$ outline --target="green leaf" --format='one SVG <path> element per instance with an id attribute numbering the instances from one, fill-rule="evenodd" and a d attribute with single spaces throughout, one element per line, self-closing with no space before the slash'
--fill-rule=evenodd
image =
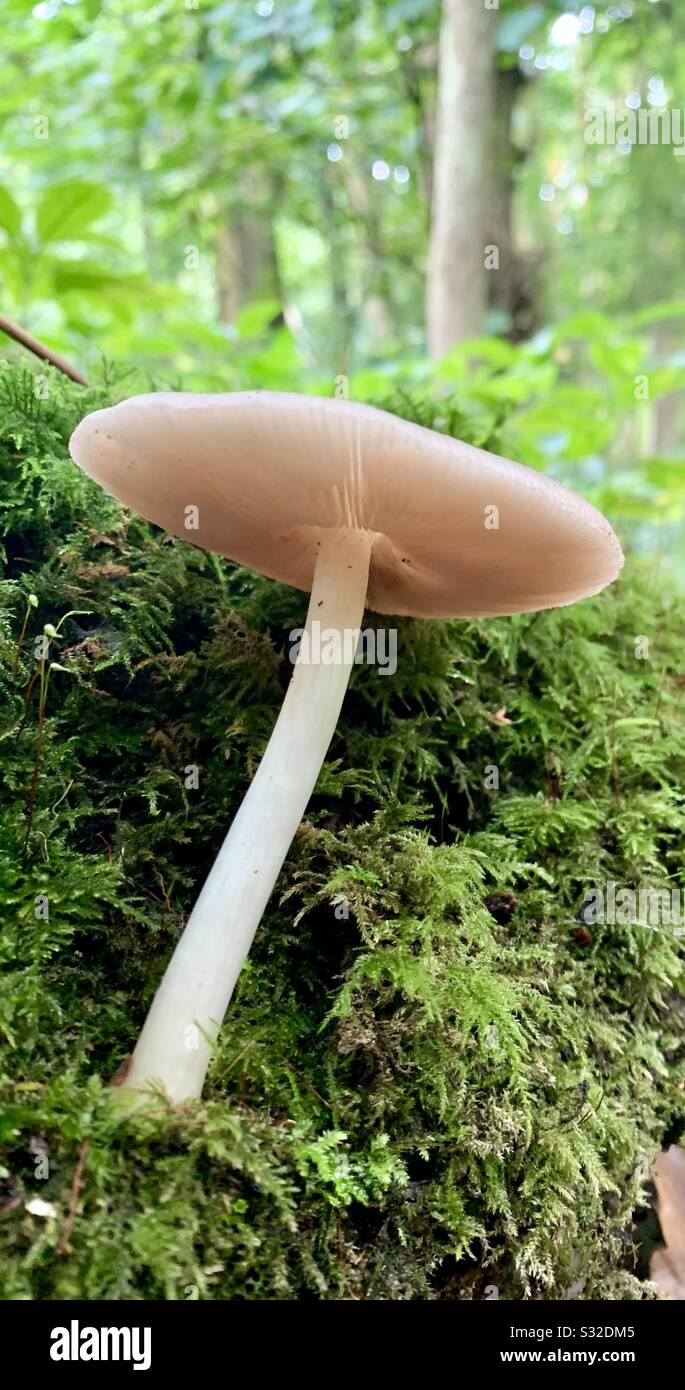
<path id="1" fill-rule="evenodd" d="M 281 307 L 280 302 L 275 298 L 267 298 L 254 301 L 245 306 L 236 318 L 235 326 L 241 339 L 252 339 L 263 333 L 278 314 Z"/>
<path id="2" fill-rule="evenodd" d="M 91 223 L 102 217 L 113 204 L 112 194 L 105 185 L 86 180 L 74 179 L 52 185 L 44 194 L 38 207 L 36 223 L 37 232 L 41 242 L 82 239 Z"/>
<path id="3" fill-rule="evenodd" d="M 629 329 L 637 329 L 668 319 L 685 316 L 685 299 L 675 299 L 671 301 L 657 302 L 638 311 L 627 318 L 626 325 Z"/>
<path id="4" fill-rule="evenodd" d="M 21 211 L 12 196 L 5 187 L 0 186 L 0 227 L 4 228 L 12 236 L 20 235 L 22 222 Z"/>
<path id="5" fill-rule="evenodd" d="M 62 293 L 76 290 L 90 292 L 106 291 L 113 288 L 120 289 L 129 289 L 140 287 L 139 277 L 119 275 L 88 260 L 63 262 L 56 266 L 54 273 L 55 288 Z"/>
<path id="6" fill-rule="evenodd" d="M 516 363 L 518 359 L 517 348 L 506 340 L 486 337 L 477 337 L 463 341 L 450 350 L 440 361 L 440 367 L 450 368 L 456 365 L 467 364 L 470 360 L 487 362 L 496 368 L 506 368 Z"/>

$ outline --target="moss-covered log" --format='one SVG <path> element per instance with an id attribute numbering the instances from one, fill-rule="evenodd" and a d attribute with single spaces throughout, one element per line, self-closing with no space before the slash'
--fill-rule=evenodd
<path id="1" fill-rule="evenodd" d="M 0 371 L 3 833 L 0 867 L 0 1143 L 0 1279 L 4 1298 L 481 1298 L 493 1283 L 502 1297 L 648 1297 L 633 1236 L 651 1153 L 682 1132 L 685 1113 L 683 946 L 676 930 L 578 921 L 583 896 L 596 883 L 684 887 L 683 608 L 653 570 L 631 559 L 621 580 L 601 597 L 546 614 L 468 623 L 398 623 L 398 672 L 384 679 L 373 665 L 356 667 L 334 743 L 226 1018 L 202 1104 L 120 1118 L 107 1083 L 129 1054 L 162 971 L 267 740 L 289 677 L 288 633 L 302 625 L 307 598 L 170 538 L 117 508 L 69 462 L 66 441 L 78 417 L 113 396 L 108 385 L 83 391 L 51 376 L 46 399 L 29 372 Z M 469 423 L 440 402 L 442 425 L 467 437 Z"/>

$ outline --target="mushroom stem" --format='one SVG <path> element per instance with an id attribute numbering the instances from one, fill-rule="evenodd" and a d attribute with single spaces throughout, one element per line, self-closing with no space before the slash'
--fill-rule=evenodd
<path id="1" fill-rule="evenodd" d="M 200 1096 L 215 1037 L 286 855 L 316 783 L 336 725 L 354 661 L 356 638 L 363 616 L 374 533 L 355 529 L 338 529 L 322 532 L 304 635 L 286 696 L 264 756 L 201 892 L 151 1006 L 122 1088 L 137 1091 L 162 1087 L 173 1102 Z M 329 665 L 309 660 L 320 644 L 312 641 L 318 623 L 318 634 L 326 633 L 322 654 L 331 658 Z"/>

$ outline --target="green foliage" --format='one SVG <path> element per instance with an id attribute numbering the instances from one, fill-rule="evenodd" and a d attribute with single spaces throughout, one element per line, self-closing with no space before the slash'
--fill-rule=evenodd
<path id="1" fill-rule="evenodd" d="M 358 6 L 347 0 L 305 0 L 260 9 L 231 0 L 184 5 L 166 0 L 144 9 L 133 0 L 118 3 L 5 0 L 12 39 L 3 62 L 4 151 L 0 168 L 0 270 L 5 308 L 89 365 L 97 351 L 216 381 L 218 353 L 230 371 L 234 338 L 222 331 L 249 298 L 275 299 L 280 309 L 293 308 L 301 374 L 331 379 L 339 372 L 391 370 L 398 360 L 422 356 L 424 277 L 433 166 L 432 135 L 441 7 L 428 0 Z M 486 328 L 509 334 L 513 316 L 524 335 L 592 305 L 614 316 L 647 305 L 679 278 L 682 234 L 678 170 L 672 147 L 596 147 L 585 142 L 585 111 L 636 92 L 642 105 L 678 107 L 683 71 L 683 20 L 679 7 L 637 0 L 628 16 L 616 5 L 600 11 L 564 0 L 501 0 L 491 13 L 498 107 L 513 104 L 512 122 L 503 121 L 492 171 L 515 209 L 516 292 L 504 310 L 495 293 Z M 243 217 L 261 226 L 277 271 L 254 283 L 239 244 Z M 237 230 L 238 305 L 223 303 L 222 237 Z M 679 347 L 662 322 L 654 330 L 666 353 Z M 583 11 L 582 33 L 568 36 L 568 18 Z M 389 165 L 387 179 L 370 177 L 377 159 Z M 505 206 L 497 243 L 510 239 Z M 196 248 L 199 262 L 188 268 L 187 246 Z M 93 195 L 76 202 L 76 191 L 89 186 Z M 553 189 L 547 202 L 538 197 L 543 184 Z M 553 27 L 565 15 L 566 37 Z"/>
<path id="2" fill-rule="evenodd" d="M 684 885 L 683 615 L 668 586 L 634 560 L 609 592 L 565 610 L 474 623 L 400 622 L 398 675 L 380 680 L 374 667 L 356 667 L 330 755 L 238 985 L 201 1103 L 122 1119 L 106 1083 L 130 1051 L 164 965 L 266 742 L 289 676 L 287 633 L 302 621 L 306 597 L 166 536 L 121 510 L 70 463 L 65 444 L 80 414 L 130 390 L 131 380 L 81 391 L 50 375 L 47 398 L 38 399 L 30 373 L 1 371 L 0 457 L 4 577 L 0 588 L 4 834 L 1 852 L 0 1279 L 4 1298 L 475 1299 L 493 1282 L 505 1297 L 560 1297 L 577 1284 L 585 1297 L 649 1297 L 631 1239 L 650 1154 L 683 1131 L 682 944 L 673 933 L 636 926 L 579 928 L 575 913 L 593 883 Z M 406 396 L 391 403 L 401 412 L 482 441 L 481 427 L 450 400 L 412 403 Z M 185 788 L 185 769 L 200 767 L 200 790 Z M 636 636 L 650 637 L 649 660 L 636 658 Z"/>
<path id="3" fill-rule="evenodd" d="M 360 7 L 345 0 L 305 0 L 268 7 L 223 0 L 187 8 L 178 0 L 64 3 L 4 0 L 13 38 L 4 59 L 0 98 L 5 137 L 0 165 L 0 288 L 4 311 L 97 378 L 101 359 L 130 362 L 162 384 L 200 390 L 346 390 L 357 400 L 404 392 L 450 396 L 479 441 L 498 434 L 503 453 L 555 474 L 593 499 L 643 552 L 658 543 L 684 570 L 685 458 L 681 447 L 684 301 L 678 295 L 683 240 L 678 158 L 672 145 L 599 146 L 586 142 L 586 112 L 631 98 L 643 110 L 678 109 L 685 65 L 682 7 L 646 2 L 603 10 L 564 0 L 502 0 L 491 12 L 497 156 L 489 172 L 498 225 L 487 232 L 501 252 L 501 266 L 483 271 L 490 305 L 481 336 L 431 363 L 425 355 L 425 271 L 430 234 L 440 7 L 430 0 L 402 0 Z M 378 160 L 388 177 L 372 177 Z"/>

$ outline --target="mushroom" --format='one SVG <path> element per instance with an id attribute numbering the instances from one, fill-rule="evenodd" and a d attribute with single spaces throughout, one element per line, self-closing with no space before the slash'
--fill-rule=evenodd
<path id="1" fill-rule="evenodd" d="M 590 503 L 535 471 L 363 404 L 302 395 L 254 391 L 228 394 L 158 393 L 137 397 L 85 417 L 71 438 L 70 451 L 77 464 L 118 500 L 168 532 L 310 593 L 305 636 L 331 632 L 340 638 L 317 665 L 305 639 L 267 749 L 195 905 L 150 1008 L 123 1085 L 137 1093 L 160 1086 L 175 1103 L 200 1095 L 215 1038 L 263 913 L 326 756 L 346 690 L 365 606 L 378 613 L 426 618 L 495 616 L 562 606 L 600 591 L 617 576 L 624 558 L 611 526 Z"/>

